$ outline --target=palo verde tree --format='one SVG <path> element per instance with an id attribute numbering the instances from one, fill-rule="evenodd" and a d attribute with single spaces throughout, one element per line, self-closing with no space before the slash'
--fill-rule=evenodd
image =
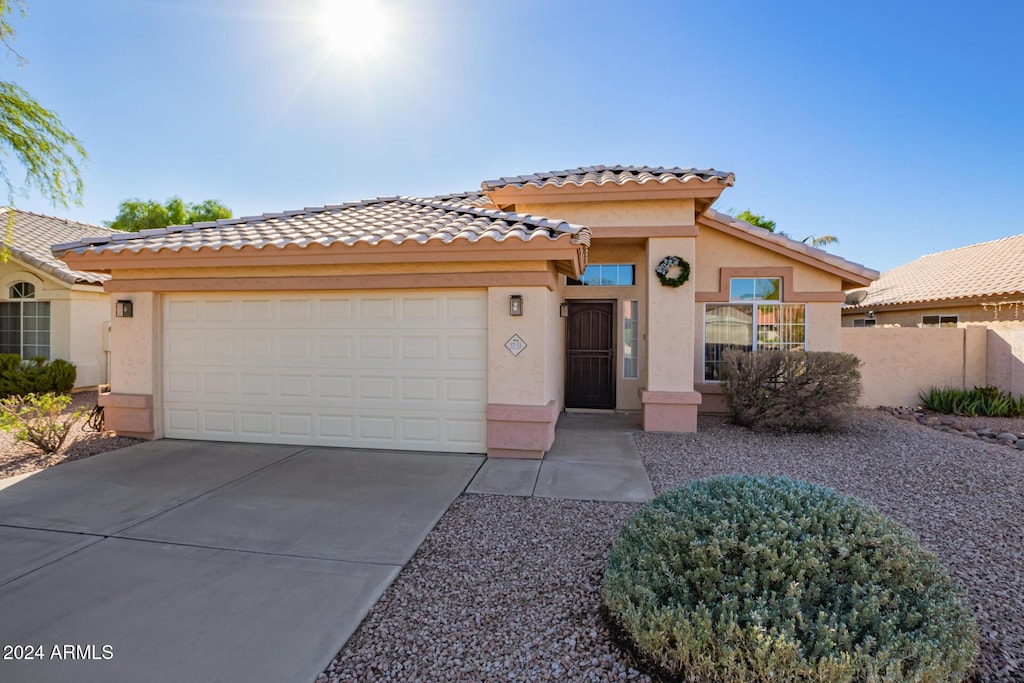
<path id="1" fill-rule="evenodd" d="M 163 203 L 153 200 L 128 199 L 120 203 L 117 215 L 113 221 L 105 222 L 106 226 L 117 230 L 135 232 L 142 230 L 207 221 L 212 221 L 232 217 L 232 211 L 218 200 L 208 199 L 196 204 L 186 203 L 177 195 Z"/>
<path id="2" fill-rule="evenodd" d="M 68 207 L 81 204 L 83 185 L 79 164 L 87 160 L 87 154 L 79 141 L 61 122 L 56 113 L 44 107 L 24 89 L 13 82 L 0 81 L 0 175 L 8 191 L 8 202 L 12 204 L 15 196 L 27 194 L 28 189 L 35 187 L 52 205 Z M 15 59 L 19 67 L 28 62 L 13 48 L 15 33 L 10 22 L 15 6 L 21 16 L 25 16 L 24 4 L 18 0 L 0 0 L 0 38 L 7 50 L 7 57 Z M 20 184 L 14 179 L 7 161 L 13 156 L 25 170 L 24 184 Z"/>
<path id="3" fill-rule="evenodd" d="M 737 219 L 786 237 L 790 237 L 787 233 L 777 230 L 776 222 L 769 219 L 762 215 L 753 213 L 748 209 L 734 215 Z M 832 244 L 838 243 L 839 239 L 833 235 L 809 235 L 801 240 L 801 241 L 814 247 L 822 247 Z M 734 213 L 731 209 L 729 213 Z"/>

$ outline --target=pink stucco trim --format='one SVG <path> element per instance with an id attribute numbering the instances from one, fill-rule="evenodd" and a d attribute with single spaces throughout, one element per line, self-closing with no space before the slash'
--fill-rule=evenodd
<path id="1" fill-rule="evenodd" d="M 147 439 L 152 439 L 154 436 L 152 395 L 132 394 L 98 393 L 98 404 L 104 408 L 104 424 L 106 429 L 114 431 L 123 436 L 129 436 Z"/>
<path id="2" fill-rule="evenodd" d="M 540 459 L 549 450 L 554 440 L 554 430 L 560 409 L 554 400 L 542 406 L 531 406 L 500 404 L 488 404 L 486 411 L 487 423 L 487 445 L 489 457 L 522 458 Z"/>
<path id="3" fill-rule="evenodd" d="M 646 431 L 685 432 L 696 432 L 698 407 L 702 401 L 701 393 L 695 392 L 666 392 L 641 390 L 640 394 L 643 407 L 642 427 Z"/>

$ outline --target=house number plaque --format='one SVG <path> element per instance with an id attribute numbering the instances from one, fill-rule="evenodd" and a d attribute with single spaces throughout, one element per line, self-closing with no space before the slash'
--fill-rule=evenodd
<path id="1" fill-rule="evenodd" d="M 511 352 L 513 356 L 518 356 L 527 346 L 526 342 L 515 333 L 505 344 L 505 347 Z"/>

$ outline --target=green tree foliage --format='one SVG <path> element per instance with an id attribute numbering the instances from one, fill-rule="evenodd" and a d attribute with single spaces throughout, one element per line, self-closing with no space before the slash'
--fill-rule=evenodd
<path id="1" fill-rule="evenodd" d="M 163 203 L 153 200 L 127 199 L 120 204 L 118 214 L 113 221 L 105 222 L 105 226 L 118 230 L 134 232 L 149 229 L 162 228 L 171 225 L 183 225 L 197 222 L 212 221 L 232 217 L 232 211 L 218 200 L 208 199 L 196 204 L 186 203 L 177 195 Z"/>
<path id="2" fill-rule="evenodd" d="M 26 194 L 28 188 L 34 187 L 55 206 L 69 206 L 82 203 L 83 181 L 78 164 L 87 160 L 87 154 L 78 139 L 64 127 L 56 113 L 44 107 L 19 85 L 0 80 L 0 175 L 8 190 L 8 200 L 12 205 L 15 195 Z M 21 66 L 26 61 L 11 47 L 15 34 L 9 20 L 14 8 L 18 6 L 21 16 L 25 14 L 22 4 L 16 0 L 0 0 L 0 39 Z M 24 168 L 26 173 L 23 187 L 13 180 L 7 161 L 13 155 Z"/>
<path id="3" fill-rule="evenodd" d="M 760 214 L 756 214 L 747 209 L 735 215 L 737 219 L 786 237 L 790 237 L 787 233 L 777 230 L 777 223 Z M 810 235 L 801 240 L 802 242 L 818 248 L 833 244 L 838 243 L 839 239 L 833 235 Z"/>

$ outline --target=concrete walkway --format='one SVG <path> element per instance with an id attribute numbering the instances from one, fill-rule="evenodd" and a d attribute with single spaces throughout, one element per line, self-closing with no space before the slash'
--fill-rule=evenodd
<path id="1" fill-rule="evenodd" d="M 596 414 L 562 413 L 557 424 L 553 447 L 542 460 L 487 459 L 467 488 L 467 493 L 494 494 L 619 502 L 644 502 L 654 498 L 654 493 L 633 438 L 633 433 L 641 430 L 639 414 Z"/>
<path id="2" fill-rule="evenodd" d="M 144 443 L 0 483 L 0 643 L 21 647 L 16 658 L 0 659 L 0 681 L 64 682 L 313 681 L 346 641 L 454 499 L 462 492 L 483 461 L 477 456 L 179 441 Z"/>

